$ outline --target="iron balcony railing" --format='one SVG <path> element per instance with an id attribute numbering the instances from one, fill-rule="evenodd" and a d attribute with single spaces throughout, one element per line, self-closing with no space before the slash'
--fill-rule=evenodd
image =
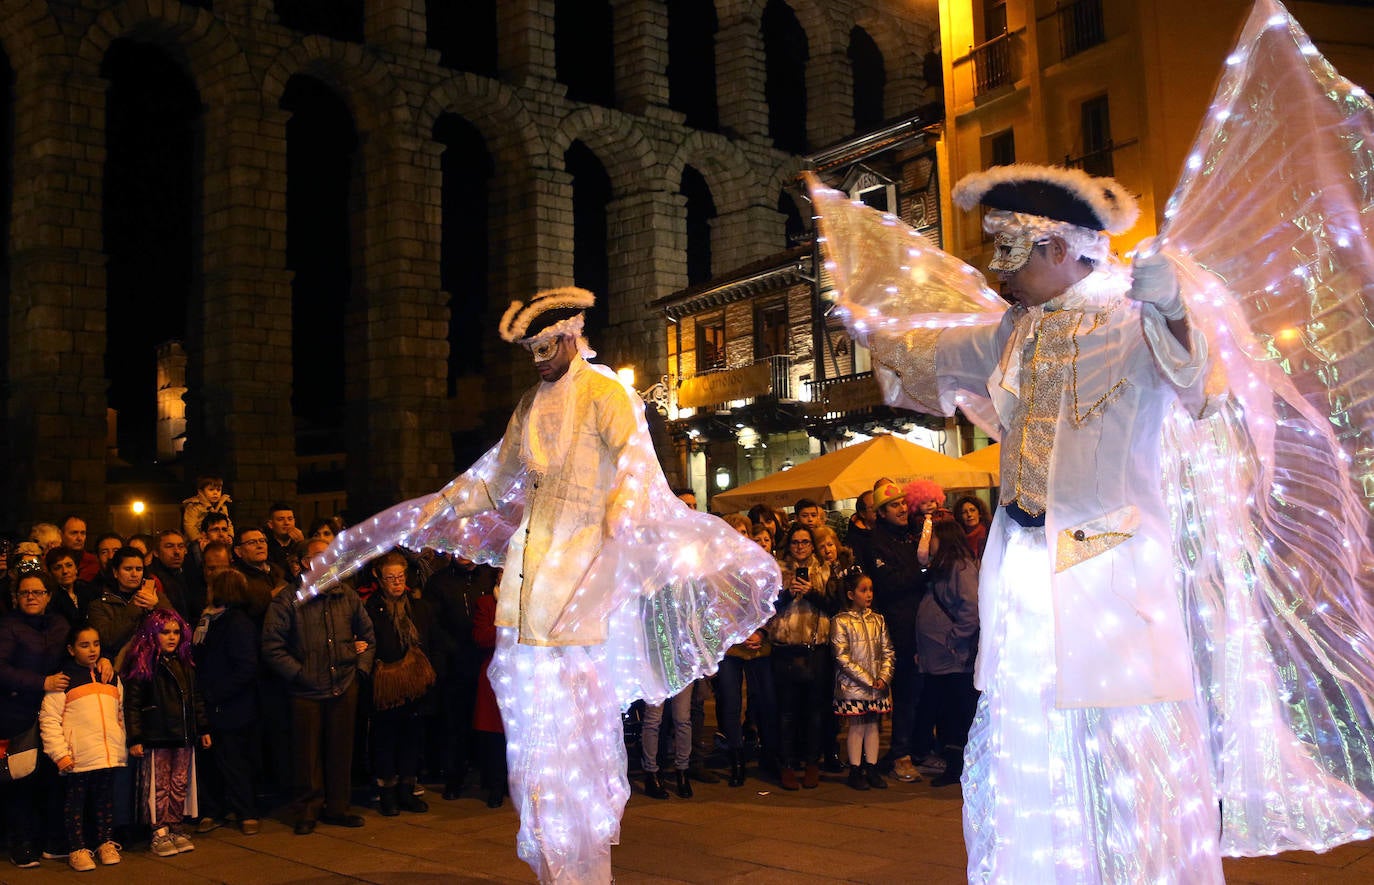
<path id="1" fill-rule="evenodd" d="M 1114 166 L 1114 153 L 1119 150 L 1136 145 L 1139 140 L 1134 138 L 1121 142 L 1115 142 L 1109 139 L 1104 146 L 1086 152 L 1076 157 L 1065 154 L 1064 163 L 1066 167 L 1081 169 L 1091 175 L 1111 177 L 1115 175 Z"/>
<path id="2" fill-rule="evenodd" d="M 1003 33 L 970 50 L 969 55 L 974 65 L 975 79 L 975 95 L 980 96 L 999 88 L 1013 83 L 1015 79 L 1011 39 L 1011 33 Z"/>

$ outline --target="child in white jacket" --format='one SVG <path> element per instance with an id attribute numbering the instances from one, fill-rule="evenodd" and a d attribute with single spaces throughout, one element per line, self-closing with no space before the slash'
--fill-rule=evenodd
<path id="1" fill-rule="evenodd" d="M 114 819 L 114 769 L 128 764 L 123 712 L 123 686 L 117 679 L 109 684 L 101 681 L 98 672 L 101 650 L 99 633 L 90 626 L 74 627 L 69 635 L 67 649 L 71 659 L 60 672 L 67 677 L 66 688 L 47 692 L 40 708 L 39 721 L 43 747 L 63 775 L 65 789 L 64 816 L 68 839 L 69 865 L 78 872 L 96 869 L 95 856 L 105 865 L 120 863 L 119 847 L 112 839 Z M 88 810 L 95 826 L 95 852 L 86 847 L 84 823 Z"/>

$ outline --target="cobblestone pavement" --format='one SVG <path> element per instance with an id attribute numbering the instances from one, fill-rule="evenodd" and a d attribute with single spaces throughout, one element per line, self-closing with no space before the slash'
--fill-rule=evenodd
<path id="1" fill-rule="evenodd" d="M 752 777 L 743 788 L 697 784 L 695 799 L 650 800 L 636 788 L 625 814 L 621 844 L 613 854 L 617 882 L 768 883 L 963 883 L 965 857 L 960 824 L 960 789 L 893 782 L 888 790 L 858 793 L 844 786 L 842 775 L 825 775 L 819 789 L 788 793 Z M 488 810 L 471 787 L 461 799 L 445 802 L 432 789 L 427 795 L 431 813 L 385 818 L 365 809 L 366 826 L 357 830 L 320 826 L 312 836 L 298 837 L 282 821 L 264 819 L 261 834 L 249 838 L 227 827 L 194 838 L 198 850 L 162 860 L 144 851 L 128 851 L 121 866 L 99 869 L 81 881 L 112 883 L 366 883 L 533 882 L 529 869 L 514 856 L 516 816 L 508 801 L 503 809 Z M 1342 847 L 1326 854 L 1292 853 L 1270 858 L 1226 861 L 1228 882 L 1279 885 L 1306 883 L 1352 885 L 1374 882 L 1374 840 Z M 44 861 L 39 869 L 21 870 L 0 861 L 0 881 L 7 883 L 71 883 L 73 874 L 63 861 Z"/>

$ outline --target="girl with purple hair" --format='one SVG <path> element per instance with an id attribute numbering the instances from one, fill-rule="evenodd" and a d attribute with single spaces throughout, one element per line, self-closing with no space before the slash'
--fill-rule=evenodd
<path id="1" fill-rule="evenodd" d="M 130 756 L 143 759 L 138 793 L 154 829 L 150 850 L 162 858 L 195 849 L 183 828 L 184 816 L 196 814 L 194 795 L 194 746 L 197 740 L 202 748 L 210 748 L 211 740 L 202 697 L 195 684 L 188 625 L 175 610 L 152 608 L 142 620 L 129 647 L 122 674 L 125 681 L 125 717 Z"/>

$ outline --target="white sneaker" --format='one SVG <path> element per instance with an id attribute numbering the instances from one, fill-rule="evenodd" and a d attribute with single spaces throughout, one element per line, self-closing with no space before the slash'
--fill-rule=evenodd
<path id="1" fill-rule="evenodd" d="M 71 868 L 76 871 L 91 871 L 96 869 L 96 863 L 90 850 L 84 848 L 71 851 L 68 856 L 67 860 Z"/>
<path id="2" fill-rule="evenodd" d="M 169 835 L 178 853 L 185 853 L 195 850 L 195 845 L 185 834 L 174 831 Z"/>
<path id="3" fill-rule="evenodd" d="M 122 846 L 112 841 L 106 841 L 96 848 L 96 855 L 100 863 L 104 865 L 112 865 L 119 864 L 121 860 L 120 850 Z"/>

